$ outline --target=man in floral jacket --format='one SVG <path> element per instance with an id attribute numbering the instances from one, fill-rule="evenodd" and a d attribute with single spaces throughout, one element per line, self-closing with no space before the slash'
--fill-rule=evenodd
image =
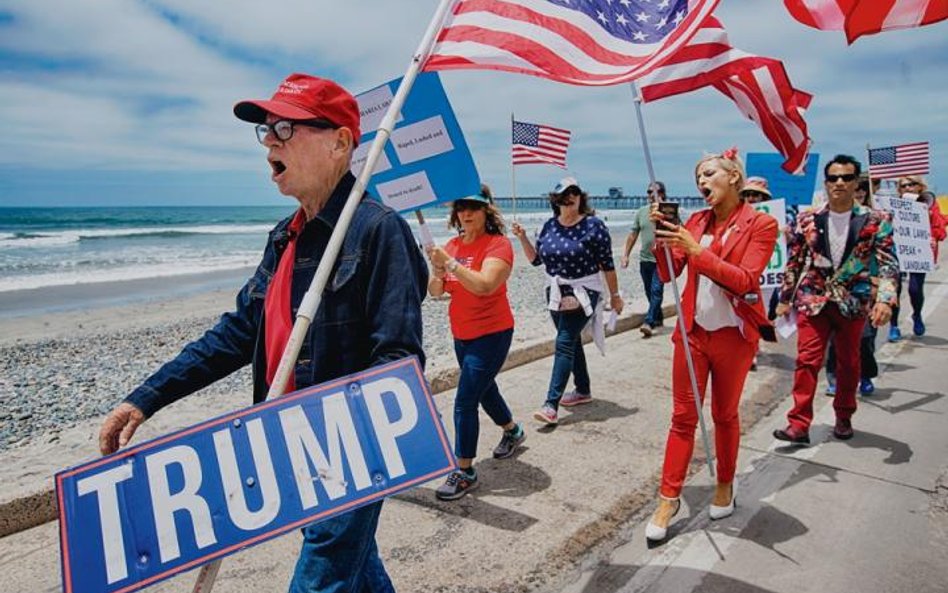
<path id="1" fill-rule="evenodd" d="M 796 230 L 791 236 L 785 276 L 776 313 L 780 316 L 790 314 L 792 304 L 798 313 L 798 353 L 792 392 L 794 403 L 788 415 L 789 426 L 774 431 L 775 438 L 797 444 L 809 444 L 808 430 L 813 418 L 813 401 L 819 372 L 829 340 L 833 338 L 837 356 L 834 437 L 847 440 L 853 436 L 851 418 L 856 408 L 856 391 L 860 375 L 859 341 L 866 318 L 877 327 L 887 323 L 898 301 L 895 289 L 898 267 L 891 227 L 885 213 L 856 204 L 854 198 L 861 169 L 860 163 L 849 155 L 836 155 L 824 168 L 825 186 L 828 202 L 823 207 L 800 214 Z"/>

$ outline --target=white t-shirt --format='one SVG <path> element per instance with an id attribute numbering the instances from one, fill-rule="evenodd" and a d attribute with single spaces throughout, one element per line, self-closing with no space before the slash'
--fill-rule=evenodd
<path id="1" fill-rule="evenodd" d="M 851 211 L 840 213 L 829 211 L 829 243 L 831 256 L 834 268 L 838 268 L 841 264 L 845 249 L 848 236 L 850 219 L 852 215 Z"/>

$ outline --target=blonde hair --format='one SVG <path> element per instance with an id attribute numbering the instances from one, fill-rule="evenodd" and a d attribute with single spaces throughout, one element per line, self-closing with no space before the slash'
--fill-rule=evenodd
<path id="1" fill-rule="evenodd" d="M 707 154 L 701 158 L 695 166 L 694 176 L 697 181 L 700 168 L 705 163 L 709 161 L 716 161 L 726 172 L 737 172 L 738 176 L 737 191 L 744 187 L 746 178 L 746 172 L 743 162 L 737 153 L 736 149 L 732 148 L 720 154 Z"/>
<path id="2" fill-rule="evenodd" d="M 904 181 L 908 181 L 917 183 L 920 187 L 919 193 L 928 189 L 927 182 L 926 184 L 925 178 L 919 175 L 909 175 L 898 178 L 898 184 L 901 185 Z"/>

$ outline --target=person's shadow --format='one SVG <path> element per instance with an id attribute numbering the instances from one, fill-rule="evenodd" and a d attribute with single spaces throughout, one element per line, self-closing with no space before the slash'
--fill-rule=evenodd
<path id="1" fill-rule="evenodd" d="M 419 506 L 464 519 L 473 520 L 485 525 L 506 531 L 523 532 L 538 522 L 537 518 L 505 508 L 482 499 L 489 496 L 498 496 L 522 498 L 547 489 L 552 483 L 550 476 L 542 469 L 522 462 L 518 458 L 526 448 L 522 447 L 511 457 L 503 460 L 487 459 L 476 464 L 479 486 L 460 499 L 453 501 L 439 501 L 433 490 L 438 486 L 417 488 L 394 495 L 390 499 Z"/>

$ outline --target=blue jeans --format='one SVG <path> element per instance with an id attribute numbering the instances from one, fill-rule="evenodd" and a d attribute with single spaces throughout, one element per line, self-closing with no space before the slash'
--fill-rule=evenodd
<path id="1" fill-rule="evenodd" d="M 913 312 L 912 319 L 920 318 L 924 304 L 924 285 L 926 277 L 926 273 L 909 273 L 909 286 L 908 291 Z M 890 325 L 894 327 L 898 326 L 898 319 L 901 306 L 898 306 L 893 309 Z M 897 281 L 897 294 L 901 305 L 902 286 L 905 275 L 902 273 Z"/>
<path id="2" fill-rule="evenodd" d="M 647 313 L 644 322 L 651 327 L 655 327 L 661 325 L 663 321 L 662 308 L 664 286 L 657 273 L 657 264 L 654 262 L 644 261 L 640 261 L 640 273 L 647 299 L 649 304 Z"/>
<path id="3" fill-rule="evenodd" d="M 552 375 L 545 404 L 557 410 L 571 372 L 573 376 L 575 389 L 582 394 L 590 394 L 590 380 L 583 348 L 581 332 L 590 319 L 581 308 L 577 310 L 564 312 L 551 311 L 552 320 L 557 329 Z M 593 309 L 598 301 L 599 293 L 592 291 L 588 291 Z"/>
<path id="4" fill-rule="evenodd" d="M 479 432 L 478 406 L 482 406 L 493 422 L 499 426 L 504 426 L 512 421 L 512 415 L 498 388 L 495 379 L 505 361 L 512 342 L 513 328 L 468 340 L 454 339 L 455 353 L 460 366 L 460 374 L 454 408 L 455 440 L 455 455 L 462 459 L 473 459 L 476 455 Z"/>
<path id="5" fill-rule="evenodd" d="M 394 588 L 384 568 L 376 546 L 375 534 L 382 505 L 382 500 L 327 520 L 303 527 L 303 542 L 299 558 L 288 591 L 292 593 L 394 593 Z"/>

